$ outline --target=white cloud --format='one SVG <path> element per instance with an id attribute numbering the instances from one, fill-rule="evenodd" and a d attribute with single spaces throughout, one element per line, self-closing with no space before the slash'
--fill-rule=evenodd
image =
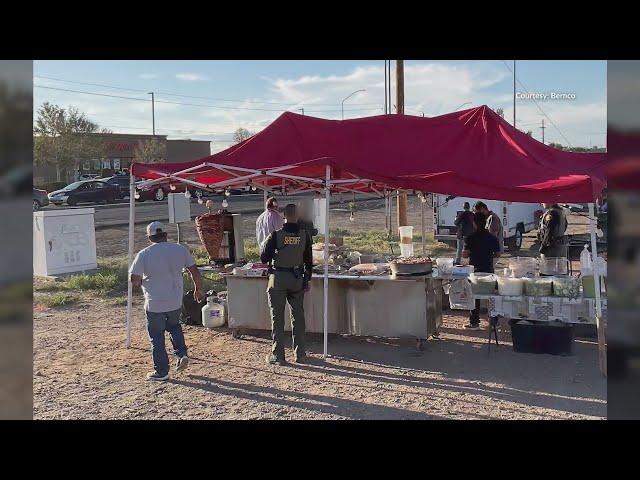
<path id="1" fill-rule="evenodd" d="M 176 78 L 183 81 L 191 82 L 195 82 L 208 80 L 208 78 L 202 75 L 195 73 L 186 72 L 184 73 L 179 73 L 175 75 Z"/>
<path id="2" fill-rule="evenodd" d="M 144 73 L 138 75 L 138 78 L 143 79 L 154 79 L 159 78 L 160 75 L 155 73 Z"/>

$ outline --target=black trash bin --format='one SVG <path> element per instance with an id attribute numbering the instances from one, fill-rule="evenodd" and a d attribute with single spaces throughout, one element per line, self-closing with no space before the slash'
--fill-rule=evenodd
<path id="1" fill-rule="evenodd" d="M 527 321 L 512 319 L 509 323 L 512 335 L 513 350 L 522 353 L 527 353 L 559 355 L 567 356 L 573 354 L 574 334 L 572 325 L 553 323 L 534 323 Z"/>

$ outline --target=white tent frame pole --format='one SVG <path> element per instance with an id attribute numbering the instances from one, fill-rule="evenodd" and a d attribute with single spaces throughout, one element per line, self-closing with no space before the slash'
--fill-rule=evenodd
<path id="1" fill-rule="evenodd" d="M 323 304 L 323 357 L 326 361 L 328 354 L 328 307 L 329 285 L 328 271 L 329 253 L 329 232 L 330 198 L 331 176 L 331 170 L 330 165 L 326 165 L 325 192 L 325 210 L 324 255 Z"/>
<path id="2" fill-rule="evenodd" d="M 129 207 L 129 226 L 128 249 L 128 267 L 130 268 L 133 262 L 134 254 L 134 245 L 135 237 L 134 233 L 135 215 L 135 176 L 130 172 Z M 132 288 L 132 284 L 130 279 L 130 275 L 127 271 L 128 281 L 127 305 L 126 316 L 126 339 L 125 344 L 126 348 L 129 348 L 131 344 L 131 328 L 132 306 L 132 297 L 133 293 Z"/>
<path id="3" fill-rule="evenodd" d="M 602 310 L 600 286 L 600 274 L 598 266 L 598 261 L 596 231 L 597 225 L 596 221 L 594 203 L 588 203 L 591 244 L 592 263 L 594 279 L 595 295 L 596 323 L 597 328 L 598 348 L 599 364 L 600 370 L 606 378 L 607 372 L 606 343 L 603 320 L 602 319 Z"/>

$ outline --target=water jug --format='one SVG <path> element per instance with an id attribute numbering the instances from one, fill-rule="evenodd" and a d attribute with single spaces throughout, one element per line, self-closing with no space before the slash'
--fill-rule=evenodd
<path id="1" fill-rule="evenodd" d="M 593 275 L 593 268 L 591 254 L 588 249 L 588 245 L 585 244 L 580 256 L 580 263 L 581 273 L 583 276 L 588 275 Z"/>
<path id="2" fill-rule="evenodd" d="M 213 328 L 222 327 L 225 323 L 225 306 L 216 302 L 217 298 L 212 296 L 207 298 L 207 304 L 202 309 L 202 325 L 209 328 Z"/>

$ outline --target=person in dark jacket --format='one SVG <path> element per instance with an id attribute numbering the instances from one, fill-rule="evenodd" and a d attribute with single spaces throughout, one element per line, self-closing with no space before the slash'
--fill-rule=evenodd
<path id="1" fill-rule="evenodd" d="M 457 228 L 457 252 L 455 261 L 456 265 L 461 263 L 462 253 L 465 239 L 471 234 L 473 233 L 474 229 L 473 225 L 474 215 L 470 210 L 470 206 L 469 202 L 464 202 L 463 207 L 463 211 L 459 213 L 454 223 Z"/>
<path id="2" fill-rule="evenodd" d="M 539 233 L 540 247 L 539 252 L 547 257 L 567 257 L 567 243 L 566 232 L 568 225 L 564 209 L 556 203 L 542 203 L 543 207 L 546 209 L 541 218 Z"/>
<path id="3" fill-rule="evenodd" d="M 466 238 L 463 254 L 463 258 L 469 258 L 469 264 L 474 266 L 474 272 L 494 273 L 494 258 L 500 256 L 500 246 L 496 237 L 486 229 L 487 217 L 481 212 L 474 213 L 474 232 Z M 475 308 L 470 312 L 469 323 L 464 328 L 475 329 L 479 328 L 480 322 L 479 313 L 480 305 L 480 301 L 476 299 Z"/>
<path id="4" fill-rule="evenodd" d="M 261 261 L 270 265 L 267 292 L 272 323 L 272 349 L 266 360 L 270 364 L 286 365 L 284 345 L 284 316 L 285 304 L 289 303 L 291 309 L 292 337 L 295 362 L 302 363 L 306 362 L 305 339 L 305 321 L 303 305 L 305 291 L 308 290 L 312 271 L 312 252 L 310 238 L 307 232 L 299 228 L 296 205 L 288 204 L 284 209 L 285 222 L 282 228 L 270 234 L 265 241 L 261 256 Z"/>

